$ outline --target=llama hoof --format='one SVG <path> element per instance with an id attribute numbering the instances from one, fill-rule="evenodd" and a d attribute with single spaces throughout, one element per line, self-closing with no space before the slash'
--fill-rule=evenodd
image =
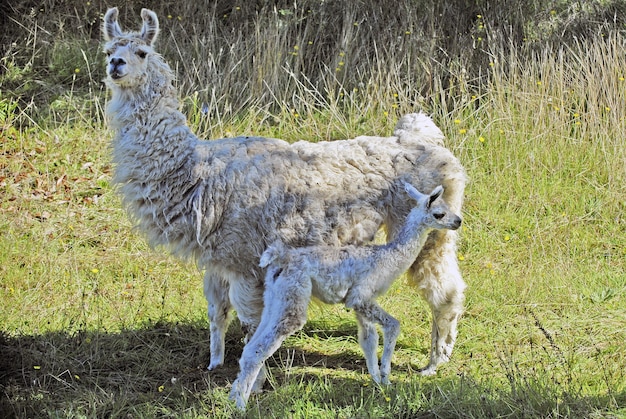
<path id="1" fill-rule="evenodd" d="M 238 410 L 242 412 L 245 411 L 246 407 L 246 402 L 241 398 L 239 398 L 235 400 L 235 405 Z"/>
<path id="2" fill-rule="evenodd" d="M 246 409 L 246 402 L 241 397 L 233 398 L 231 396 L 231 400 L 233 400 L 238 411 L 244 412 Z"/>
<path id="3" fill-rule="evenodd" d="M 422 376 L 432 376 L 436 374 L 436 367 L 434 366 L 429 365 L 429 366 L 423 368 L 417 371 Z"/>
<path id="4" fill-rule="evenodd" d="M 212 361 L 207 368 L 208 371 L 212 371 L 216 369 L 222 365 L 224 364 L 221 362 Z"/>
<path id="5" fill-rule="evenodd" d="M 234 402 L 237 409 L 241 411 L 245 411 L 246 406 L 247 402 L 243 396 L 239 388 L 238 382 L 236 380 L 233 384 L 229 397 L 230 400 Z"/>

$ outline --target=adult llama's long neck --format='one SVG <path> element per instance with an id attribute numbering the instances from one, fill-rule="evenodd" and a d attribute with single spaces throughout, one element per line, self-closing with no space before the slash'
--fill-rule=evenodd
<path id="1" fill-rule="evenodd" d="M 178 110 L 177 92 L 172 83 L 174 78 L 173 73 L 160 55 L 153 53 L 146 58 L 145 72 L 141 76 L 141 82 L 130 86 L 119 85 L 109 80 L 106 81 L 112 92 L 112 97 L 107 107 L 107 115 L 110 125 L 116 132 L 113 147 L 114 162 L 117 166 L 114 178 L 115 183 L 142 182 L 166 178 L 189 162 L 189 157 L 197 140 L 187 125 L 185 116 Z"/>
<path id="2" fill-rule="evenodd" d="M 116 166 L 114 182 L 122 184 L 124 199 L 137 201 L 138 205 L 157 189 L 172 188 L 176 177 L 181 178 L 189 175 L 183 166 L 188 164 L 197 140 L 186 125 L 186 119 L 178 110 L 177 93 L 172 83 L 174 78 L 173 73 L 165 61 L 153 48 L 159 32 L 158 15 L 147 9 L 141 9 L 143 24 L 140 30 L 135 32 L 123 32 L 117 20 L 120 12 L 115 7 L 107 10 L 104 18 L 103 33 L 105 41 L 104 50 L 107 56 L 107 74 L 106 83 L 113 95 L 107 107 L 107 119 L 115 134 L 113 142 L 113 159 Z"/>
<path id="3" fill-rule="evenodd" d="M 119 85 L 107 78 L 107 84 L 112 93 L 112 97 L 107 106 L 107 115 L 111 128 L 122 131 L 130 126 L 145 125 L 147 116 L 160 114 L 169 116 L 170 124 L 175 123 L 186 125 L 185 118 L 178 110 L 178 102 L 177 93 L 172 83 L 174 79 L 173 73 L 166 62 L 157 53 L 146 58 L 147 62 L 145 72 L 141 76 L 140 82 L 131 86 Z"/>

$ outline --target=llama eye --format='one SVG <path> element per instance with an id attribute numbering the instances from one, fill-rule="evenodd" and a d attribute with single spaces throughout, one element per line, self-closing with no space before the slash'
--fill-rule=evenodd
<path id="1" fill-rule="evenodd" d="M 143 59 L 147 56 L 147 52 L 146 52 L 142 50 L 138 50 L 136 53 L 136 55 L 140 57 L 142 59 Z"/>
<path id="2" fill-rule="evenodd" d="M 445 214 L 441 213 L 434 213 L 433 216 L 435 219 L 440 220 L 444 218 Z"/>

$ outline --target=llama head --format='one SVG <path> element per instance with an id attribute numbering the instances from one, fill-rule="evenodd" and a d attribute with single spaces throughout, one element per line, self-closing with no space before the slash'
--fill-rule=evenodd
<path id="1" fill-rule="evenodd" d="M 440 184 L 428 195 L 420 193 L 413 185 L 405 182 L 404 187 L 409 196 L 416 201 L 417 205 L 411 212 L 418 211 L 421 216 L 421 223 L 431 228 L 438 229 L 446 229 L 455 230 L 459 228 L 462 222 L 461 217 L 454 213 L 449 207 L 442 197 L 444 189 Z"/>
<path id="2" fill-rule="evenodd" d="M 107 84 L 122 87 L 131 88 L 145 83 L 149 59 L 156 54 L 152 48 L 158 34 L 159 28 L 158 19 L 155 13 L 147 9 L 142 9 L 141 14 L 143 25 L 139 32 L 123 32 L 118 22 L 118 9 L 115 7 L 108 10 L 104 17 L 103 33 L 105 41 L 104 51 L 107 56 Z"/>

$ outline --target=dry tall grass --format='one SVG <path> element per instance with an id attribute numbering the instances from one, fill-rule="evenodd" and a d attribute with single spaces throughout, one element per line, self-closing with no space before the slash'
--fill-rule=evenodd
<path id="1" fill-rule="evenodd" d="M 211 2 L 183 2 L 151 4 L 161 19 L 162 29 L 159 49 L 177 70 L 179 86 L 184 97 L 194 97 L 207 115 L 215 119 L 231 118 L 253 108 L 271 111 L 282 108 L 298 113 L 302 106 L 323 106 L 332 103 L 368 103 L 372 105 L 395 103 L 404 110 L 445 105 L 447 110 L 455 109 L 456 102 L 486 86 L 494 53 L 498 55 L 510 51 L 523 60 L 531 60 L 533 51 L 552 45 L 572 44 L 573 35 L 580 37 L 610 33 L 620 29 L 618 21 L 606 18 L 623 12 L 617 3 L 582 2 L 577 5 L 555 4 L 547 9 L 543 2 L 512 1 L 506 8 L 482 0 L 471 4 L 460 0 L 440 3 L 420 0 L 403 0 L 392 5 L 372 0 L 354 2 L 305 0 L 238 3 L 230 0 Z M 100 43 L 101 15 L 110 4 L 100 0 L 86 2 L 74 0 L 70 2 L 43 1 L 34 6 L 25 0 L 2 5 L 5 30 L 1 36 L 3 73 L 0 78 L 4 91 L 20 98 L 24 106 L 31 102 L 43 111 L 56 112 L 55 106 L 62 107 L 69 91 L 90 92 L 91 96 L 104 96 L 101 80 L 104 76 Z M 121 7 L 121 22 L 128 27 L 137 26 L 141 2 L 130 2 Z M 302 90 L 316 93 L 302 98 Z M 441 97 L 440 102 L 431 103 L 434 97 Z"/>

